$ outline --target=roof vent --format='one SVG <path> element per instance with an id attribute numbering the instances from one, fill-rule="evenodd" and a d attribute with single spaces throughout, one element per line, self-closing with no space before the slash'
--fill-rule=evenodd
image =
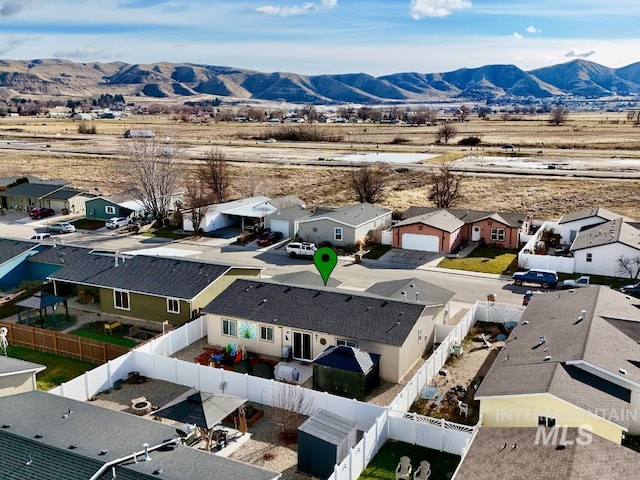
<path id="1" fill-rule="evenodd" d="M 316 292 L 313 296 L 313 298 L 315 298 L 319 296 L 320 296 L 321 292 L 320 291 L 316 291 Z"/>
<path id="2" fill-rule="evenodd" d="M 74 450 L 78 448 L 79 447 L 75 444 L 72 444 L 68 446 L 69 451 L 70 450 Z"/>
<path id="3" fill-rule="evenodd" d="M 402 295 L 405 302 L 406 302 L 407 298 L 407 295 L 405 291 L 402 291 L 401 294 Z"/>
<path id="4" fill-rule="evenodd" d="M 551 356 L 548 355 L 544 357 L 543 360 L 544 361 L 549 361 L 551 360 Z"/>
<path id="5" fill-rule="evenodd" d="M 344 300 L 347 302 L 352 300 L 354 298 L 352 297 L 354 296 L 350 295 Z"/>
<path id="6" fill-rule="evenodd" d="M 540 336 L 539 339 L 539 345 L 545 344 L 546 342 L 546 337 L 544 336 Z"/>
<path id="7" fill-rule="evenodd" d="M 419 296 L 419 292 L 415 291 L 417 292 L 415 292 L 416 302 L 418 302 Z"/>
<path id="8" fill-rule="evenodd" d="M 619 373 L 623 375 L 627 375 L 627 370 L 623 368 L 620 368 L 619 371 Z"/>
<path id="9" fill-rule="evenodd" d="M 389 302 L 386 300 L 380 305 L 383 307 L 387 306 Z"/>
<path id="10" fill-rule="evenodd" d="M 1 427 L 2 429 L 6 429 L 11 428 L 11 424 L 4 424 Z"/>
<path id="11" fill-rule="evenodd" d="M 34 437 L 34 439 L 40 439 L 44 437 L 44 434 L 35 434 Z"/>
<path id="12" fill-rule="evenodd" d="M 559 443 L 556 447 L 555 449 L 558 450 L 564 450 L 566 447 L 567 446 L 563 443 Z"/>
<path id="13" fill-rule="evenodd" d="M 107 454 L 108 452 L 108 450 L 104 449 L 100 451 L 98 455 L 103 456 Z"/>
<path id="14" fill-rule="evenodd" d="M 144 452 L 144 456 L 143 461 L 150 461 L 151 459 L 151 457 L 149 455 L 149 444 L 147 443 L 143 443 Z"/>

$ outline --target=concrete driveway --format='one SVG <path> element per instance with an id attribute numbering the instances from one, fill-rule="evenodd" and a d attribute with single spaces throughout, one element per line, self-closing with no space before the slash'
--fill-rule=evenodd
<path id="1" fill-rule="evenodd" d="M 412 265 L 418 267 L 426 264 L 437 265 L 444 256 L 438 252 L 428 252 L 393 248 L 383 255 L 379 260 L 380 262 L 393 263 L 405 265 Z"/>

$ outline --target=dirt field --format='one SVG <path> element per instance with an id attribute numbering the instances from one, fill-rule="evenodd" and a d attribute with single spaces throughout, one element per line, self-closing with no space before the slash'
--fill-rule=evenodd
<path id="1" fill-rule="evenodd" d="M 561 162 L 578 158 L 603 170 L 612 169 L 607 159 L 616 158 L 626 162 L 620 171 L 640 171 L 640 130 L 625 122 L 625 113 L 602 113 L 571 116 L 568 124 L 557 127 L 549 125 L 544 116 L 522 118 L 505 122 L 495 118 L 489 121 L 473 120 L 456 126 L 459 133 L 447 146 L 433 146 L 436 126 L 350 124 L 325 126 L 332 134 L 342 136 L 341 143 L 298 143 L 280 142 L 271 145 L 256 139 L 275 127 L 263 124 L 213 124 L 185 123 L 171 118 L 143 117 L 96 121 L 97 135 L 77 135 L 78 123 L 62 119 L 4 118 L 0 120 L 0 176 L 31 174 L 45 178 L 63 177 L 73 185 L 98 194 L 119 194 L 128 179 L 125 159 L 120 157 L 122 132 L 130 128 L 151 128 L 162 138 L 169 137 L 183 148 L 184 171 L 192 168 L 211 148 L 218 148 L 231 161 L 232 195 L 236 197 L 255 194 L 274 196 L 295 193 L 310 205 L 340 205 L 352 201 L 349 186 L 349 168 L 345 166 L 295 165 L 300 161 L 337 158 L 345 154 L 368 152 L 436 154 L 422 164 L 446 162 L 477 154 L 454 144 L 462 137 L 479 136 L 487 147 L 481 155 L 504 157 L 501 144 L 512 144 L 521 157 L 545 156 L 546 161 Z M 569 211 L 597 206 L 602 206 L 633 218 L 640 218 L 640 207 L 637 202 L 640 186 L 639 181 L 561 178 L 551 179 L 467 174 L 464 189 L 465 197 L 458 208 L 530 212 L 537 218 L 554 219 Z M 388 180 L 386 207 L 401 210 L 413 205 L 427 205 L 427 172 L 417 167 L 392 175 Z"/>

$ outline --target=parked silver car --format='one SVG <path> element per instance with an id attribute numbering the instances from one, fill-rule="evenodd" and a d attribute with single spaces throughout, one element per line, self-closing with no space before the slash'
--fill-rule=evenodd
<path id="1" fill-rule="evenodd" d="M 72 233 L 76 231 L 75 226 L 68 222 L 58 222 L 47 226 L 47 232 L 54 233 Z"/>

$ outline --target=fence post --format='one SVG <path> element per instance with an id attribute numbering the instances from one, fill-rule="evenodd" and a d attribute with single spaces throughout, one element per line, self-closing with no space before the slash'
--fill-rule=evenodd
<path id="1" fill-rule="evenodd" d="M 89 398 L 90 385 L 88 372 L 85 372 L 84 375 L 85 396 L 85 400 Z"/>
<path id="2" fill-rule="evenodd" d="M 441 424 L 441 441 L 440 450 L 441 452 L 444 451 L 445 435 L 446 434 L 445 427 L 445 420 L 443 419 L 440 420 Z"/>

